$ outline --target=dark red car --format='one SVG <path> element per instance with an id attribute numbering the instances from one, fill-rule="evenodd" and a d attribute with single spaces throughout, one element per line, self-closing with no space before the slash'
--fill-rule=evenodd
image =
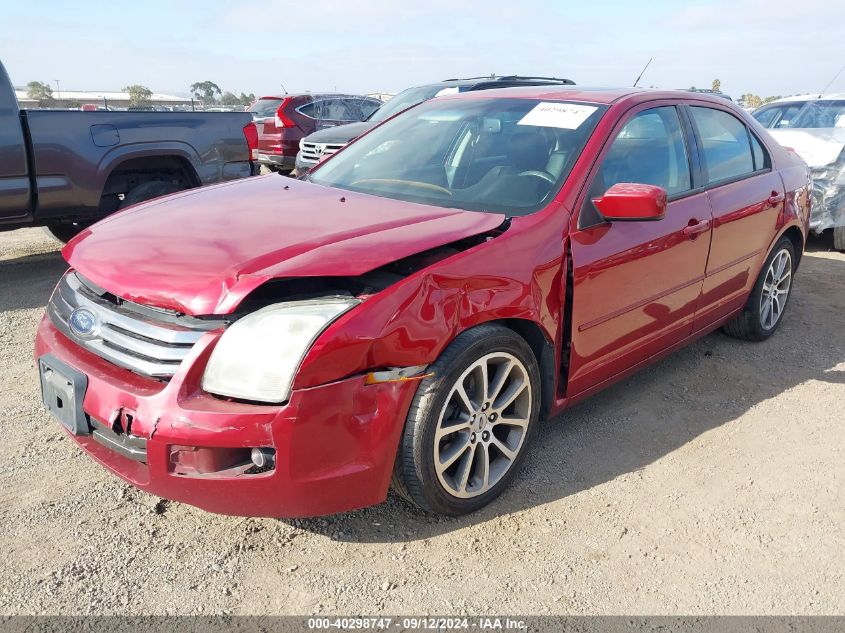
<path id="1" fill-rule="evenodd" d="M 266 176 L 187 192 L 133 207 L 92 226 L 64 248 L 71 269 L 60 281 L 37 333 L 36 350 L 45 403 L 84 450 L 114 473 L 144 490 L 217 512 L 245 515 L 294 516 L 334 513 L 381 502 L 391 484 L 407 499 L 430 511 L 457 515 L 477 509 L 497 496 L 517 470 L 540 421 L 718 327 L 735 337 L 760 341 L 770 336 L 782 321 L 807 234 L 810 199 L 808 167 L 777 143 L 751 117 L 725 99 L 679 92 L 531 87 L 472 93 L 428 101 L 379 126 L 321 164 L 306 182 Z"/>
<path id="2" fill-rule="evenodd" d="M 369 97 L 356 95 L 303 93 L 260 97 L 249 109 L 258 128 L 259 136 L 258 163 L 280 171 L 289 171 L 294 169 L 296 156 L 299 150 L 299 143 L 302 138 L 314 132 L 331 127 L 364 120 L 382 105 L 381 101 Z"/>

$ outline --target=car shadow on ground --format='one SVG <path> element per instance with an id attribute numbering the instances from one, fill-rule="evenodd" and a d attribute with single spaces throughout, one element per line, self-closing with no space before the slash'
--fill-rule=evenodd
<path id="1" fill-rule="evenodd" d="M 330 517 L 290 520 L 285 523 L 341 541 L 379 543 L 412 541 L 425 539 L 560 500 L 648 466 L 710 430 L 735 420 L 754 406 L 809 380 L 845 385 L 845 329 L 842 320 L 845 304 L 842 282 L 845 277 L 845 261 L 812 253 L 829 250 L 824 244 L 812 244 L 796 276 L 796 286 L 781 328 L 772 338 L 762 343 L 741 342 L 716 331 L 660 362 L 568 410 L 554 420 L 543 421 L 527 459 L 503 495 L 478 513 L 459 518 L 438 517 L 422 512 L 391 492 L 385 504 Z M 813 354 L 806 354 L 807 345 L 818 347 Z"/>
<path id="2" fill-rule="evenodd" d="M 68 267 L 59 250 L 51 252 L 32 254 L 9 259 L 0 260 L 0 312 L 13 310 L 39 308 L 45 306 L 58 280 Z"/>

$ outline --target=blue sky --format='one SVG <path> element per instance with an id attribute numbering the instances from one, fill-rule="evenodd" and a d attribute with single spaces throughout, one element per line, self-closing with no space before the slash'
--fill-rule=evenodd
<path id="1" fill-rule="evenodd" d="M 845 3 L 832 0 L 725 0 L 628 2 L 512 0 L 427 0 L 420 2 L 381 0 L 246 0 L 160 1 L 42 1 L 36 4 L 3 0 L 0 12 L 0 56 L 15 84 L 60 79 L 62 88 L 84 90 L 118 89 L 137 82 L 160 92 L 186 94 L 190 83 L 208 79 L 233 92 L 277 93 L 283 83 L 289 91 L 334 89 L 351 92 L 398 91 L 406 87 L 451 77 L 517 73 L 568 77 L 585 86 L 630 85 L 650 56 L 655 58 L 640 84 L 666 88 L 709 87 L 712 78 L 721 78 L 723 90 L 735 96 L 750 91 L 764 96 L 819 91 L 845 63 Z M 830 89 L 845 92 L 845 72 Z"/>

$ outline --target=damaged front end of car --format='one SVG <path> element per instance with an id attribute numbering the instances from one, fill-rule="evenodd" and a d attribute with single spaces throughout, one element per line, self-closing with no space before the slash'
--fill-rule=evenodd
<path id="1" fill-rule="evenodd" d="M 824 231 L 845 225 L 845 156 L 841 155 L 839 159 L 830 164 L 811 168 L 813 183 L 813 190 L 812 211 L 810 221 L 810 228 L 814 233 L 819 234 Z"/>

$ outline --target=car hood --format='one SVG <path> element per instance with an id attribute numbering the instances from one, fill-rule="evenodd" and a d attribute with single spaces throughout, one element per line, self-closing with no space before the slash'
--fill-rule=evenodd
<path id="1" fill-rule="evenodd" d="M 781 145 L 793 148 L 804 161 L 811 167 L 817 167 L 827 165 L 835 161 L 840 155 L 845 145 L 845 128 L 811 128 L 795 129 L 786 128 L 782 129 L 767 130 Z"/>
<path id="2" fill-rule="evenodd" d="M 126 300 L 195 315 L 231 313 L 248 293 L 272 278 L 307 276 L 357 276 L 397 260 L 448 243 L 495 229 L 505 221 L 504 215 L 427 206 L 330 188 L 272 174 L 175 194 L 132 207 L 87 228 L 64 248 L 63 254 L 71 266 L 96 285 Z"/>
<path id="3" fill-rule="evenodd" d="M 303 140 L 307 142 L 338 144 L 350 142 L 375 127 L 376 123 L 372 123 L 367 121 L 362 121 L 333 127 L 320 130 L 309 135 Z"/>

